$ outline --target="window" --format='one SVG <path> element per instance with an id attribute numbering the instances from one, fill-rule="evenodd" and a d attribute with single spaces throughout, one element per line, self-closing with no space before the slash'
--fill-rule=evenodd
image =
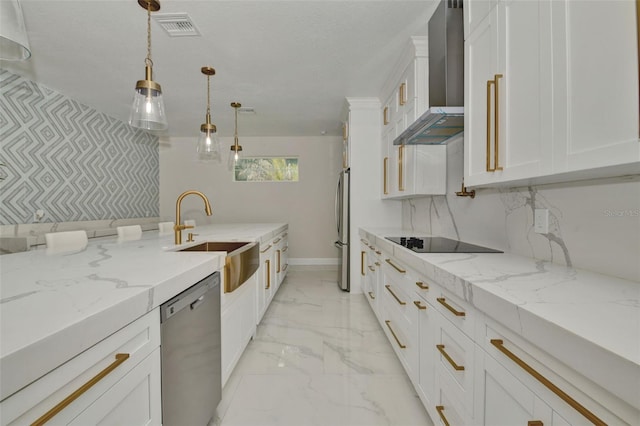
<path id="1" fill-rule="evenodd" d="M 298 158 L 292 157 L 250 157 L 248 158 L 240 158 L 235 166 L 234 181 L 243 182 L 298 182 Z"/>

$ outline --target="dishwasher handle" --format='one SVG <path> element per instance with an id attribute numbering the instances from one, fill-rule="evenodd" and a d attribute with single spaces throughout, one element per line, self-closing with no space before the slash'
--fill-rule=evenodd
<path id="1" fill-rule="evenodd" d="M 219 292 L 220 282 L 220 272 L 214 272 L 214 273 L 200 281 L 181 293 L 166 302 L 160 306 L 161 323 L 163 323 L 182 310 L 188 308 L 192 310 L 196 309 L 204 300 L 207 296 L 207 292 L 217 289 Z"/>

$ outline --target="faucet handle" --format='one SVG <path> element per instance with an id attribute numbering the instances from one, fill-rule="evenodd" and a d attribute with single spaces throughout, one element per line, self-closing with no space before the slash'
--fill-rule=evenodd
<path id="1" fill-rule="evenodd" d="M 194 228 L 194 226 L 189 225 L 185 225 L 177 224 L 174 226 L 174 230 L 176 231 L 180 231 L 191 228 Z"/>
<path id="2" fill-rule="evenodd" d="M 193 237 L 199 235 L 194 233 L 189 232 L 188 234 L 188 238 L 187 238 L 186 242 L 191 242 L 195 241 Z"/>

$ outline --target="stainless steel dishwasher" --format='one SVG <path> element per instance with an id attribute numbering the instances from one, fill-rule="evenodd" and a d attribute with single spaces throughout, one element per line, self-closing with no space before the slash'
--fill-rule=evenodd
<path id="1" fill-rule="evenodd" d="M 206 426 L 215 415 L 217 406 L 221 399 L 221 355 L 220 302 L 220 272 L 215 272 L 163 304 L 160 310 L 161 322 L 162 418 L 163 426 Z"/>

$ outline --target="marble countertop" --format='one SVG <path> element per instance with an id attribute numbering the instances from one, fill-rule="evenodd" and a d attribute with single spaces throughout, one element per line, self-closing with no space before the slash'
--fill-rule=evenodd
<path id="1" fill-rule="evenodd" d="M 364 228 L 360 235 L 429 279 L 465 300 L 484 313 L 636 408 L 640 407 L 640 283 L 558 265 L 526 257 L 505 253 L 452 254 L 448 253 L 416 253 L 384 238 L 388 236 L 428 236 L 396 228 Z"/>
<path id="2" fill-rule="evenodd" d="M 80 252 L 61 254 L 48 254 L 45 248 L 0 257 L 0 401 L 156 307 L 215 271 L 220 270 L 224 264 L 223 253 L 177 252 L 173 241 L 174 235 L 159 235 L 158 231 L 143 232 L 141 239 L 121 242 L 115 237 L 90 239 L 87 247 Z M 218 225 L 197 226 L 196 243 L 183 244 L 179 249 L 205 241 L 265 241 L 286 229 L 287 224 L 224 224 Z"/>

